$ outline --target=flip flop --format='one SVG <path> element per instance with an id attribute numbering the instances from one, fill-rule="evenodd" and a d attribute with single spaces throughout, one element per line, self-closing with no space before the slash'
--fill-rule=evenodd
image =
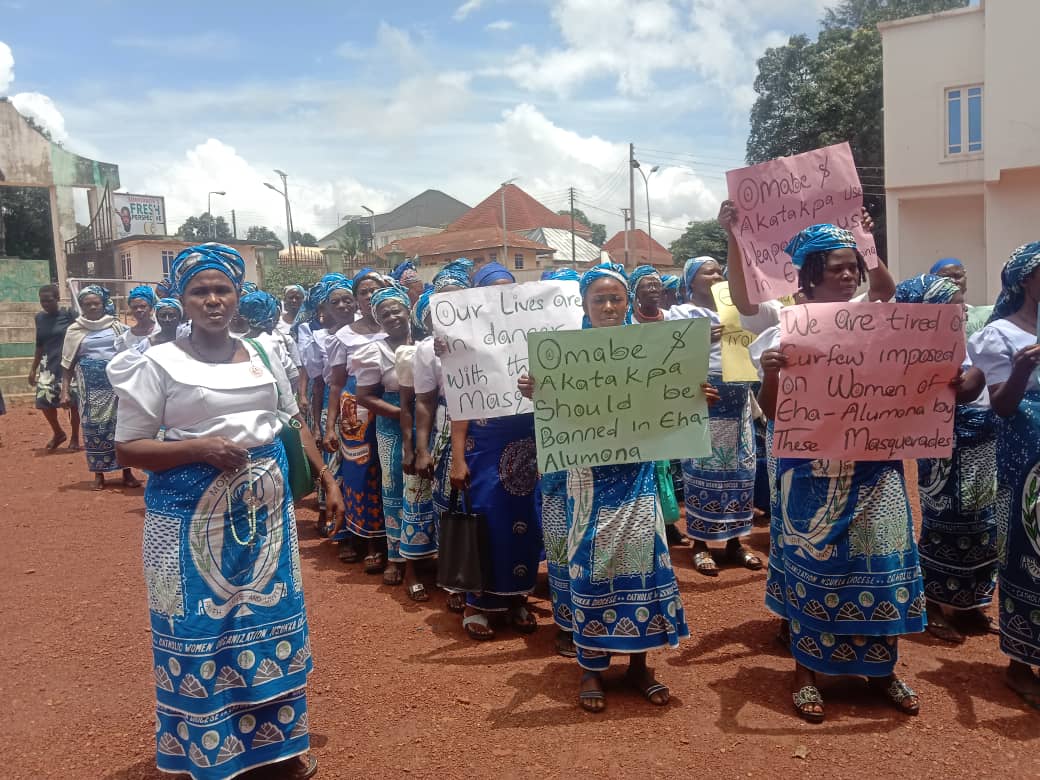
<path id="1" fill-rule="evenodd" d="M 495 634 L 485 613 L 478 613 L 463 618 L 462 623 L 463 628 L 470 637 L 477 641 L 486 641 L 494 638 Z M 477 632 L 471 627 L 475 625 L 485 628 L 487 632 Z"/>
<path id="2" fill-rule="evenodd" d="M 804 720 L 810 723 L 817 724 L 823 723 L 825 717 L 824 712 L 817 712 L 807 709 L 807 705 L 814 704 L 820 705 L 822 711 L 823 703 L 823 699 L 818 689 L 815 685 L 807 685 L 792 694 L 793 705 L 798 715 Z"/>
<path id="3" fill-rule="evenodd" d="M 524 604 L 519 606 L 510 608 L 508 613 L 510 624 L 515 630 L 522 634 L 533 634 L 537 629 L 537 621 Z"/>
<path id="4" fill-rule="evenodd" d="M 598 714 L 603 712 L 606 707 L 606 700 L 605 693 L 601 690 L 581 690 L 579 693 L 579 704 L 584 710 L 593 714 Z M 588 680 L 594 678 L 598 678 L 602 687 L 602 680 L 599 672 L 585 671 L 581 678 L 582 685 Z M 603 707 L 595 707 L 591 706 L 591 702 L 603 702 Z"/>
<path id="5" fill-rule="evenodd" d="M 629 685 L 637 691 L 650 703 L 656 706 L 666 706 L 670 700 L 670 692 L 667 686 L 653 679 L 649 682 L 645 679 L 638 678 L 630 672 L 626 672 L 626 680 Z M 665 693 L 663 701 L 655 701 L 653 697 L 660 693 Z M 648 668 L 646 671 L 647 676 L 652 678 L 652 673 Z"/>

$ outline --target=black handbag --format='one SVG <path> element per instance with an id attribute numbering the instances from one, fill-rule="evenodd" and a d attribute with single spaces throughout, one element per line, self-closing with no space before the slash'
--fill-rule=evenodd
<path id="1" fill-rule="evenodd" d="M 298 501 L 314 492 L 315 488 L 309 460 L 304 449 L 301 436 L 302 426 L 296 418 L 286 415 L 279 409 L 278 413 L 282 426 L 279 436 L 285 450 L 289 469 L 287 480 L 294 501 Z M 270 360 L 262 345 L 254 339 L 245 339 L 257 352 L 268 371 L 274 375 Z M 276 381 L 276 387 L 280 402 L 281 394 Z"/>
<path id="2" fill-rule="evenodd" d="M 479 593 L 484 590 L 490 574 L 490 552 L 488 524 L 485 515 L 471 512 L 467 494 L 463 493 L 462 507 L 460 512 L 458 491 L 452 488 L 448 510 L 442 513 L 440 518 L 437 581 L 438 586 L 449 590 Z"/>

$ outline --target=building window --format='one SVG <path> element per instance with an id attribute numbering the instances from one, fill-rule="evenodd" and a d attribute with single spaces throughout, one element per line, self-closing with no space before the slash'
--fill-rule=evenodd
<path id="1" fill-rule="evenodd" d="M 131 252 L 120 253 L 122 254 L 120 256 L 123 278 L 129 280 L 133 278 L 132 261 Z"/>
<path id="2" fill-rule="evenodd" d="M 979 85 L 946 89 L 946 156 L 981 153 L 983 149 L 982 127 L 983 117 L 983 87 Z"/>
<path id="3" fill-rule="evenodd" d="M 162 272 L 164 276 L 169 276 L 170 272 L 170 267 L 173 261 L 176 256 L 175 252 L 168 250 L 162 250 L 161 255 Z"/>
<path id="4" fill-rule="evenodd" d="M 516 254 L 514 257 L 514 270 L 524 270 L 524 254 Z"/>

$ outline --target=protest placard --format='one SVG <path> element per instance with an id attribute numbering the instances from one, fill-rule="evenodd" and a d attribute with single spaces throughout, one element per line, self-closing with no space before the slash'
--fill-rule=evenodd
<path id="1" fill-rule="evenodd" d="M 721 347 L 722 370 L 723 382 L 757 382 L 759 378 L 755 367 L 751 360 L 747 347 L 755 340 L 755 335 L 742 327 L 740 315 L 731 300 L 728 282 L 720 282 L 711 287 L 722 326 Z"/>
<path id="2" fill-rule="evenodd" d="M 965 356 L 964 308 L 954 305 L 874 303 L 822 303 L 789 307 L 781 311 L 781 348 L 789 362 L 780 373 L 774 428 L 773 453 L 779 457 L 846 460 L 893 460 L 951 456 L 956 393 L 949 383 L 958 373 Z"/>
<path id="3" fill-rule="evenodd" d="M 580 327 L 583 312 L 578 283 L 571 281 L 546 281 L 487 287 L 433 295 L 430 309 L 435 335 L 445 339 L 446 349 L 441 358 L 443 389 L 450 417 L 456 420 L 485 419 L 532 412 L 532 404 L 518 393 L 517 379 L 528 371 L 528 334 L 537 331 L 561 331 Z"/>
<path id="4" fill-rule="evenodd" d="M 699 318 L 622 327 L 585 329 L 580 331 L 530 334 L 530 370 L 537 387 L 534 401 L 538 466 L 543 474 L 570 468 L 699 457 L 712 453 L 706 402 L 700 385 L 707 379 L 710 331 L 710 319 Z"/>
<path id="5" fill-rule="evenodd" d="M 798 291 L 798 274 L 784 248 L 802 228 L 821 223 L 831 223 L 852 231 L 869 268 L 877 266 L 877 252 L 872 235 L 863 229 L 861 214 L 863 192 L 849 144 L 842 143 L 789 157 L 783 157 L 757 165 L 727 172 L 728 196 L 737 206 L 739 219 L 734 231 L 744 261 L 747 292 L 752 303 L 759 303 Z"/>

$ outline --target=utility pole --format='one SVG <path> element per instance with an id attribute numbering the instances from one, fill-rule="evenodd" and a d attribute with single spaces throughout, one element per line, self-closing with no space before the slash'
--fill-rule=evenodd
<path id="1" fill-rule="evenodd" d="M 624 240 L 625 262 L 626 267 L 628 266 L 629 250 L 629 209 L 622 207 L 621 212 L 622 210 L 624 221 Z"/>
<path id="2" fill-rule="evenodd" d="M 236 213 L 234 209 L 231 210 L 232 227 L 233 237 L 237 242 L 237 228 Z"/>
<path id="3" fill-rule="evenodd" d="M 631 226 L 634 231 L 635 227 L 634 189 L 634 178 L 636 163 L 634 152 L 634 143 L 630 143 L 629 148 L 630 153 L 629 162 L 630 196 L 628 213 L 631 221 Z M 626 251 L 625 264 L 628 268 L 630 260 L 628 246 L 628 234 L 626 230 Z"/>
<path id="4" fill-rule="evenodd" d="M 569 187 L 570 201 L 570 210 L 571 232 L 571 260 L 572 264 L 576 264 L 575 235 L 574 193 L 574 187 Z"/>

